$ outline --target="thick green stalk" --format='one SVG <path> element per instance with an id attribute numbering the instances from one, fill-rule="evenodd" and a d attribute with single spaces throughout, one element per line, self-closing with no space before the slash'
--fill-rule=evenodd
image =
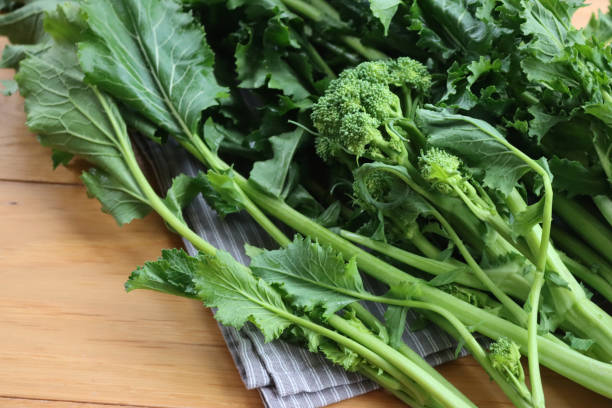
<path id="1" fill-rule="evenodd" d="M 473 407 L 475 405 L 466 403 L 464 399 L 457 397 L 454 392 L 442 386 L 430 375 L 404 356 L 398 351 L 388 345 L 370 333 L 358 329 L 342 318 L 336 315 L 333 315 L 328 318 L 327 323 L 336 330 L 348 337 L 364 345 L 369 349 L 381 356 L 385 356 L 387 360 L 413 380 L 429 394 L 433 398 L 449 408 Z"/>
<path id="2" fill-rule="evenodd" d="M 559 255 L 551 245 L 547 255 L 547 267 L 558 273 L 567 284 L 569 288 L 553 287 L 549 286 L 556 309 L 565 319 L 563 325 L 584 337 L 593 339 L 597 350 L 597 354 L 602 361 L 612 361 L 612 318 L 603 310 L 586 298 L 584 291 L 562 261 Z M 518 191 L 514 190 L 505 200 L 512 213 L 518 213 L 526 208 L 526 204 Z M 534 253 L 539 249 L 542 230 L 537 224 L 525 237 L 528 244 Z"/>
<path id="3" fill-rule="evenodd" d="M 401 390 L 401 385 L 392 377 L 385 373 L 379 373 L 378 370 L 364 364 L 359 367 L 359 373 L 380 385 L 401 401 L 413 408 L 429 408 L 428 406 L 421 403 Z"/>
<path id="4" fill-rule="evenodd" d="M 440 254 L 440 250 L 434 245 L 420 232 L 420 231 L 416 230 L 412 232 L 412 237 L 409 239 L 419 251 L 429 258 L 436 258 Z"/>
<path id="5" fill-rule="evenodd" d="M 236 174 L 236 182 L 253 202 L 266 212 L 302 234 L 319 240 L 320 244 L 329 245 L 348 258 L 355 256 L 361 270 L 391 287 L 414 283 L 422 283 L 422 281 L 381 260 L 347 241 L 328 229 L 318 224 L 281 201 L 260 191 L 240 175 Z M 555 341 L 539 336 L 538 341 L 541 363 L 556 372 L 602 395 L 612 398 L 612 365 L 604 363 L 585 356 Z M 492 314 L 460 300 L 440 290 L 424 285 L 416 298 L 431 302 L 453 312 L 464 324 L 476 326 L 479 332 L 491 338 L 506 336 L 520 346 L 523 352 L 526 352 L 527 335 L 526 331 L 514 324 Z M 202 163 L 215 170 L 224 170 L 230 167 L 209 150 Z"/>
<path id="6" fill-rule="evenodd" d="M 612 263 L 612 233 L 609 227 L 598 220 L 580 205 L 574 201 L 558 195 L 554 202 L 554 211 L 579 235 L 593 248 L 597 250 L 599 254 Z"/>
<path id="7" fill-rule="evenodd" d="M 475 260 L 454 229 L 442 214 L 434 208 L 432 202 L 431 213 L 442 226 L 449 236 L 451 240 L 457 247 L 461 254 L 476 276 L 485 286 L 503 305 L 515 318 L 521 326 L 527 324 L 527 316 L 522 308 L 497 286 L 483 270 Z M 424 189 L 408 177 L 401 173 L 389 168 L 382 168 L 382 170 L 390 172 L 407 184 L 415 192 L 428 199 L 429 195 Z"/>
<path id="8" fill-rule="evenodd" d="M 469 273 L 469 265 L 457 261 L 457 264 L 440 261 L 420 256 L 386 243 L 374 240 L 370 238 L 345 230 L 340 230 L 339 235 L 355 243 L 376 251 L 400 262 L 424 272 L 431 274 L 435 276 L 451 272 L 459 268 L 463 267 L 467 270 L 462 272 L 455 278 L 455 282 L 468 287 L 483 290 L 487 290 L 485 286 L 472 274 Z M 501 267 L 489 269 L 485 270 L 486 274 L 506 293 L 517 298 L 525 300 L 529 291 L 531 284 L 524 276 L 514 272 L 510 274 Z"/>
<path id="9" fill-rule="evenodd" d="M 594 273 L 588 268 L 562 253 L 559 254 L 561 258 L 572 274 L 593 288 L 610 302 L 612 302 L 612 285 L 596 273 Z"/>
<path id="10" fill-rule="evenodd" d="M 442 384 L 452 390 L 459 397 L 464 399 L 469 404 L 470 400 L 442 375 L 418 354 L 404 343 L 401 341 L 398 351 L 431 375 Z M 366 326 L 370 328 L 370 330 L 376 331 L 384 327 L 382 323 L 364 307 L 359 302 L 353 302 L 349 307 Z M 387 336 L 382 336 L 378 333 L 379 338 L 387 343 Z"/>
<path id="11" fill-rule="evenodd" d="M 106 112 L 120 143 L 122 151 L 122 155 L 129 169 L 146 198 L 149 205 L 178 233 L 190 241 L 196 248 L 209 255 L 214 255 L 216 252 L 216 248 L 200 237 L 172 212 L 167 207 L 151 186 L 139 166 L 135 157 L 127 135 L 116 121 L 106 100 L 96 88 L 91 87 Z"/>
<path id="12" fill-rule="evenodd" d="M 605 218 L 609 225 L 612 226 L 612 200 L 609 196 L 603 195 L 599 195 L 592 198 L 595 204 L 604 218 Z"/>
<path id="13" fill-rule="evenodd" d="M 553 227 L 552 232 L 552 236 L 556 245 L 573 257 L 577 258 L 586 265 L 594 268 L 608 283 L 612 284 L 612 266 L 596 252 L 582 242 L 558 227 Z"/>

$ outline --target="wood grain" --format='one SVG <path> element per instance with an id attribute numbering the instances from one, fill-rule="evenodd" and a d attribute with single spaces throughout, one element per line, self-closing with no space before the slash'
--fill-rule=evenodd
<path id="1" fill-rule="evenodd" d="M 0 239 L 0 408 L 209 407 L 262 407 L 258 393 L 244 388 L 211 313 L 196 302 L 148 292 L 125 293 L 122 286 L 130 271 L 147 260 L 156 258 L 161 248 L 181 246 L 180 240 L 168 231 L 158 217 L 150 216 L 120 229 L 108 215 L 101 214 L 98 202 L 87 198 L 78 178 L 79 164 L 70 169 L 60 168 L 52 172 L 48 149 L 40 147 L 24 126 L 23 101 L 20 97 L 0 98 Z M 465 358 L 440 367 L 440 371 L 480 407 L 499 408 L 512 406 L 472 358 Z M 610 407 L 610 402 L 545 369 L 543 375 L 548 406 L 558 408 L 586 406 L 596 408 Z M 337 407 L 389 408 L 402 406 L 385 392 L 378 391 L 333 405 Z M 583 8 L 577 15 L 576 24 L 584 25 L 591 11 Z M 593 6 L 604 8 L 608 0 L 593 0 Z M 0 78 L 11 78 L 12 71 L 0 69 Z M 7 42 L 0 38 L 0 49 Z"/>

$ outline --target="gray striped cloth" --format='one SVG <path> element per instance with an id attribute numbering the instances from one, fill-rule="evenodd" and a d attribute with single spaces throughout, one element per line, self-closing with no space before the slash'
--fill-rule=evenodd
<path id="1" fill-rule="evenodd" d="M 377 389 L 377 385 L 357 374 L 347 372 L 318 355 L 296 346 L 280 341 L 265 343 L 263 337 L 255 327 L 248 326 L 239 331 L 232 328 L 219 326 L 246 388 L 258 390 L 266 407 L 275 408 L 309 408 L 321 407 Z M 244 213 L 232 214 L 222 221 L 200 195 L 185 211 L 184 216 L 191 228 L 213 245 L 227 251 L 244 264 L 250 263 L 243 249 L 244 243 L 273 249 L 276 244 Z M 194 175 L 202 168 L 196 161 L 190 158 L 186 152 L 171 141 L 162 146 L 146 141 L 139 141 L 138 146 L 150 163 L 160 189 L 164 192 L 171 184 L 172 178 L 181 173 Z M 405 331 L 403 338 L 406 343 L 434 366 L 453 359 L 456 342 L 438 328 L 431 326 L 416 332 Z M 382 317 L 384 310 L 379 304 L 365 304 L 375 315 Z M 198 251 L 185 239 L 185 247 L 189 253 L 194 254 Z M 409 312 L 407 327 L 417 319 L 417 315 Z M 366 279 L 365 286 L 375 290 L 375 285 Z"/>

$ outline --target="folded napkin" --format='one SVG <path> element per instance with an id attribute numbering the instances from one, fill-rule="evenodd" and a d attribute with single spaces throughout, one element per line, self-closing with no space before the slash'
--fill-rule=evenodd
<path id="1" fill-rule="evenodd" d="M 255 327 L 248 325 L 241 330 L 219 326 L 247 389 L 258 389 L 266 407 L 275 408 L 310 408 L 320 407 L 365 393 L 378 388 L 376 384 L 355 373 L 349 373 L 320 356 L 298 347 L 281 341 L 265 343 L 263 337 Z M 243 243 L 266 248 L 276 248 L 275 244 L 246 213 L 232 214 L 222 221 L 200 195 L 184 212 L 184 217 L 192 229 L 213 245 L 230 253 L 242 263 L 249 264 L 249 258 L 244 254 Z M 172 142 L 160 146 L 148 141 L 140 141 L 138 147 L 149 160 L 158 184 L 165 191 L 171 184 L 172 178 L 181 173 L 194 175 L 203 168 L 182 149 Z M 416 332 L 406 331 L 403 336 L 405 343 L 433 365 L 438 365 L 455 358 L 456 342 L 437 327 L 431 326 Z M 370 311 L 381 318 L 384 312 L 381 305 L 365 304 Z M 194 254 L 198 251 L 185 239 L 185 247 L 189 253 Z M 418 318 L 416 314 L 409 312 L 407 327 Z M 365 286 L 375 290 L 376 283 L 364 279 Z"/>

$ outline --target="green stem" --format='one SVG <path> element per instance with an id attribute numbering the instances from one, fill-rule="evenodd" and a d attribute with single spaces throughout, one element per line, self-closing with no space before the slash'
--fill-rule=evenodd
<path id="1" fill-rule="evenodd" d="M 392 377 L 385 373 L 379 373 L 376 369 L 364 364 L 359 367 L 359 373 L 380 385 L 401 401 L 413 408 L 428 408 L 427 406 L 422 404 L 410 396 L 405 392 L 401 390 L 401 385 Z"/>
<path id="2" fill-rule="evenodd" d="M 517 320 L 520 325 L 524 326 L 527 322 L 527 317 L 523 309 L 498 287 L 482 269 L 473 257 L 453 228 L 443 215 L 431 205 L 431 213 L 446 231 L 450 238 L 457 247 L 461 254 L 476 276 L 485 286 L 506 308 Z M 412 180 L 400 172 L 396 171 L 391 168 L 385 167 L 380 169 L 392 173 L 409 186 L 413 190 L 425 198 L 429 200 L 430 196 L 426 191 Z"/>
<path id="3" fill-rule="evenodd" d="M 464 263 L 453 264 L 421 256 L 382 242 L 345 230 L 340 230 L 339 235 L 353 242 L 388 256 L 391 258 L 422 271 L 436 276 L 453 271 L 462 267 L 469 269 L 468 265 Z M 502 267 L 486 270 L 486 274 L 492 277 L 496 283 L 505 293 L 523 300 L 526 299 L 530 286 L 529 281 L 523 276 L 515 272 L 510 272 L 510 276 Z M 459 274 L 456 278 L 455 282 L 468 287 L 483 290 L 487 288 L 472 274 L 467 271 Z"/>
<path id="4" fill-rule="evenodd" d="M 324 14 L 316 8 L 309 4 L 301 0 L 281 0 L 287 7 L 293 10 L 299 14 L 315 22 L 320 22 L 324 18 Z"/>
<path id="5" fill-rule="evenodd" d="M 612 226 L 612 199 L 605 195 L 598 195 L 592 198 L 595 204 L 604 218 L 605 218 L 609 225 Z"/>
<path id="6" fill-rule="evenodd" d="M 595 268 L 599 274 L 605 278 L 608 283 L 612 284 L 612 266 L 604 259 L 599 256 L 599 254 L 594 251 L 589 247 L 563 230 L 555 226 L 552 230 L 552 234 L 555 244 L 572 256 L 576 257 L 586 265 Z"/>
<path id="7" fill-rule="evenodd" d="M 173 213 L 169 210 L 165 204 L 153 189 L 140 168 L 134 155 L 133 149 L 130 144 L 128 135 L 115 119 L 105 97 L 95 88 L 91 87 L 106 112 L 115 133 L 118 137 L 124 159 L 129 169 L 146 199 L 148 204 L 178 233 L 190 241 L 196 248 L 209 255 L 216 255 L 216 248 L 204 240 L 193 231 L 181 220 Z"/>
<path id="8" fill-rule="evenodd" d="M 598 253 L 612 263 L 612 233 L 609 228 L 598 220 L 579 204 L 564 197 L 558 195 L 555 200 L 554 205 L 554 211 L 563 218 L 566 223 L 592 247 L 598 251 Z"/>
<path id="9" fill-rule="evenodd" d="M 244 192 L 238 185 L 236 188 L 242 199 L 241 204 L 244 208 L 263 229 L 276 241 L 282 246 L 287 246 L 291 241 L 260 209 Z M 207 162 L 213 159 L 208 157 L 212 155 L 212 153 L 200 138 L 194 135 L 191 140 L 197 151 Z M 227 170 L 225 168 L 218 168 L 217 171 Z M 219 163 L 216 167 L 223 167 Z"/>
<path id="10" fill-rule="evenodd" d="M 543 389 L 539 367 L 538 348 L 537 337 L 538 339 L 538 320 L 539 300 L 542 287 L 544 283 L 544 275 L 543 270 L 537 270 L 528 301 L 531 308 L 529 313 L 528 328 L 528 365 L 530 376 L 530 380 L 533 406 L 537 408 L 541 408 L 545 407 Z"/>
<path id="11" fill-rule="evenodd" d="M 595 273 L 594 273 L 588 268 L 562 253 L 559 254 L 562 260 L 569 269 L 571 273 L 587 284 L 603 296 L 610 302 L 612 302 L 612 285 L 604 279 Z"/>
<path id="12" fill-rule="evenodd" d="M 593 347 L 598 349 L 598 357 L 604 361 L 612 361 L 612 317 L 596 305 L 587 299 L 582 288 L 567 268 L 554 248 L 550 245 L 547 256 L 547 266 L 552 270 L 558 273 L 561 277 L 568 284 L 567 288 L 556 287 L 549 285 L 555 308 L 565 318 L 563 325 L 569 327 L 584 337 L 593 339 L 596 343 Z M 526 208 L 526 204 L 518 191 L 513 190 L 505 201 L 512 212 L 516 214 Z M 540 238 L 542 231 L 540 226 L 536 225 L 526 234 L 525 239 L 534 252 L 540 245 Z"/>
<path id="13" fill-rule="evenodd" d="M 352 36 L 345 35 L 340 38 L 347 46 L 363 57 L 368 60 L 382 60 L 389 59 L 389 56 L 376 49 L 364 46 L 359 38 Z"/>
<path id="14" fill-rule="evenodd" d="M 347 241 L 328 229 L 323 227 L 279 200 L 261 192 L 249 184 L 245 178 L 236 173 L 236 182 L 256 205 L 285 224 L 306 236 L 318 239 L 320 243 L 331 246 L 346 258 L 356 257 L 361 270 L 391 287 L 399 285 L 418 283 L 422 281 L 381 260 Z M 555 341 L 539 336 L 538 341 L 541 363 L 556 372 L 602 395 L 612 398 L 612 365 L 589 358 Z M 492 314 L 460 300 L 438 289 L 424 286 L 416 297 L 425 301 L 432 302 L 448 310 L 452 310 L 464 324 L 477 326 L 477 330 L 490 338 L 507 337 L 526 350 L 527 336 L 526 332 L 518 326 Z M 212 158 L 203 159 L 204 164 L 216 170 L 223 170 L 230 167 L 211 152 Z"/>
<path id="15" fill-rule="evenodd" d="M 452 390 L 459 397 L 470 403 L 469 399 L 457 389 L 443 376 L 434 368 L 426 362 L 423 358 L 404 343 L 402 342 L 397 350 L 414 363 L 434 377 L 445 386 Z M 379 320 L 357 301 L 349 305 L 349 308 L 356 312 L 357 317 L 373 331 L 377 332 L 382 341 L 388 343 L 388 335 L 381 336 L 380 332 L 381 328 L 386 330 L 380 320 Z"/>
<path id="16" fill-rule="evenodd" d="M 410 240 L 416 247 L 422 253 L 429 258 L 436 258 L 440 255 L 440 250 L 434 245 L 417 229 L 412 232 L 412 236 Z"/>
<path id="17" fill-rule="evenodd" d="M 334 72 L 325 61 L 321 56 L 314 46 L 308 41 L 304 39 L 303 44 L 307 52 L 311 59 L 328 78 L 332 79 L 336 78 L 336 74 Z"/>
<path id="18" fill-rule="evenodd" d="M 442 386 L 430 375 L 404 356 L 398 351 L 389 346 L 370 333 L 358 329 L 342 318 L 336 315 L 333 315 L 328 318 L 328 324 L 336 330 L 350 338 L 364 345 L 378 355 L 385 356 L 388 361 L 396 367 L 403 373 L 414 381 L 431 396 L 445 406 L 450 408 L 471 407 L 475 405 L 466 403 L 463 399 L 459 398 L 450 390 Z"/>

